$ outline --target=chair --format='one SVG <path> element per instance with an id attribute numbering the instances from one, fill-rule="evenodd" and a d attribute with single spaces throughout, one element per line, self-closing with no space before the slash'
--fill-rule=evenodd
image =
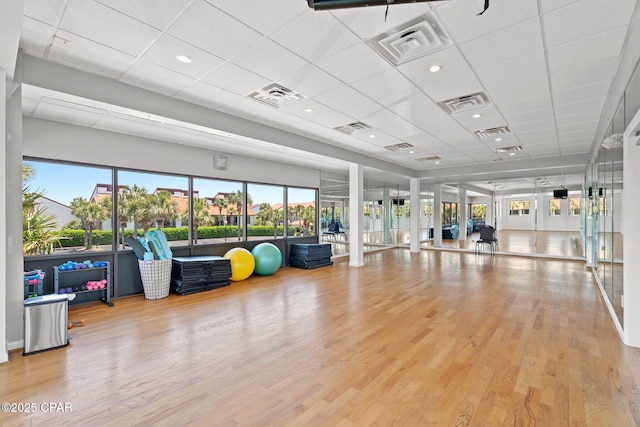
<path id="1" fill-rule="evenodd" d="M 491 254 L 495 254 L 495 250 L 498 246 L 498 241 L 495 235 L 495 229 L 491 226 L 484 226 L 480 228 L 480 238 L 476 241 L 475 248 L 476 253 L 478 253 L 481 247 L 485 245 L 490 245 Z"/>
<path id="2" fill-rule="evenodd" d="M 328 224 L 328 229 L 322 233 L 323 237 L 326 236 L 330 239 L 336 240 L 336 228 L 338 224 L 332 221 L 332 222 Z"/>
<path id="3" fill-rule="evenodd" d="M 333 230 L 334 236 L 343 236 L 345 241 L 346 241 L 346 234 L 345 232 L 340 230 L 340 224 L 341 223 L 337 222 L 333 224 L 335 225 L 334 226 Z"/>

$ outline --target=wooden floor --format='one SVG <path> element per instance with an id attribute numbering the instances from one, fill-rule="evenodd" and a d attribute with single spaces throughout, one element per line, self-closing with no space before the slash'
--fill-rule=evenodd
<path id="1" fill-rule="evenodd" d="M 255 277 L 209 292 L 150 301 L 138 296 L 116 300 L 113 308 L 98 303 L 69 309 L 71 320 L 85 319 L 87 326 L 72 329 L 73 338 L 69 347 L 27 356 L 12 352 L 9 363 L 0 366 L 0 380 L 3 402 L 36 403 L 36 413 L 0 413 L 1 426 L 122 426 L 145 425 L 174 426 L 371 426 L 640 426 L 640 350 L 622 345 L 592 275 L 580 262 L 427 250 L 415 255 L 402 248 L 367 253 L 364 268 L 349 267 L 346 261 L 316 270 L 282 269 L 271 277 Z M 70 405 L 72 412 L 42 412 L 48 402 Z"/>

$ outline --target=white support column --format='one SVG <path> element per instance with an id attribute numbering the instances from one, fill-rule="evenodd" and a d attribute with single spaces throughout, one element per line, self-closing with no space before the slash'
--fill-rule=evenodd
<path id="1" fill-rule="evenodd" d="M 8 302 L 6 297 L 7 293 L 7 247 L 6 243 L 7 229 L 7 167 L 6 121 L 6 90 L 7 84 L 5 71 L 0 68 L 0 151 L 3 159 L 0 163 L 0 270 L 0 363 L 8 362 L 7 335 L 7 310 Z"/>
<path id="2" fill-rule="evenodd" d="M 640 265 L 637 261 L 640 257 L 640 247 L 636 243 L 640 238 L 640 222 L 634 219 L 640 210 L 640 200 L 637 196 L 637 189 L 640 184 L 640 170 L 637 166 L 640 162 L 640 144 L 640 136 L 635 136 L 640 130 L 640 112 L 638 112 L 627 128 L 624 134 L 624 141 L 623 180 L 624 184 L 623 197 L 624 202 L 623 207 L 624 228 L 623 251 L 625 261 L 623 265 L 623 295 L 618 298 L 623 297 L 623 339 L 626 344 L 636 347 L 640 347 L 640 286 L 638 286 L 638 277 L 640 277 Z"/>
<path id="3" fill-rule="evenodd" d="M 434 227 L 433 236 L 433 241 L 434 247 L 442 247 L 442 184 L 437 184 L 433 186 L 434 199 L 433 214 L 433 229 Z"/>
<path id="4" fill-rule="evenodd" d="M 411 209 L 410 216 L 410 252 L 415 253 L 420 252 L 420 207 L 421 209 L 420 200 L 420 183 L 418 178 L 410 178 L 410 205 Z"/>
<path id="5" fill-rule="evenodd" d="M 11 88 L 12 92 L 8 94 L 9 98 L 6 103 L 5 141 L 4 152 L 5 156 L 4 173 L 0 173 L 5 180 L 4 191 L 4 200 L 6 204 L 0 211 L 5 212 L 3 228 L 5 232 L 4 238 L 0 237 L 6 251 L 0 258 L 6 259 L 6 264 L 1 270 L 5 275 L 6 283 L 4 287 L 6 306 L 6 341 L 8 350 L 13 350 L 23 346 L 24 299 L 23 276 L 24 262 L 22 244 L 22 144 L 23 138 L 22 115 L 22 96 L 21 87 L 14 84 Z M 18 82 L 20 63 L 18 65 L 15 75 Z"/>
<path id="6" fill-rule="evenodd" d="M 363 207 L 364 199 L 363 195 L 364 191 L 363 167 L 361 164 L 351 163 L 349 166 L 349 196 L 350 208 L 349 215 L 350 221 L 349 225 L 350 229 L 349 236 L 349 248 L 350 258 L 349 265 L 359 267 L 364 265 L 363 248 L 363 227 L 364 209 Z"/>
<path id="7" fill-rule="evenodd" d="M 467 235 L 467 227 L 466 227 L 468 215 L 467 212 L 468 207 L 467 198 L 467 189 L 459 189 L 459 195 L 460 203 L 459 207 L 460 213 L 459 236 L 459 241 L 466 241 Z"/>

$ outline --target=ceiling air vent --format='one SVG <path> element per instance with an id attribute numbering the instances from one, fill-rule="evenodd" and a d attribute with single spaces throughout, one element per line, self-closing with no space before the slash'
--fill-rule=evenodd
<path id="1" fill-rule="evenodd" d="M 394 65 L 398 65 L 433 53 L 447 47 L 452 46 L 452 42 L 434 15 L 430 13 L 400 25 L 374 38 L 367 41 L 370 46 Z"/>
<path id="2" fill-rule="evenodd" d="M 472 94 L 454 98 L 438 102 L 438 105 L 446 112 L 452 114 L 485 107 L 492 104 L 487 95 L 482 92 L 478 92 Z"/>
<path id="3" fill-rule="evenodd" d="M 372 127 L 362 122 L 355 122 L 345 125 L 344 125 L 334 128 L 335 129 L 344 133 L 351 135 L 357 132 L 368 130 L 372 129 Z"/>
<path id="4" fill-rule="evenodd" d="M 479 137 L 482 138 L 497 136 L 503 135 L 511 133 L 510 127 L 506 126 L 501 126 L 503 127 L 498 127 L 481 130 L 475 131 L 474 134 Z"/>
<path id="5" fill-rule="evenodd" d="M 603 140 L 601 147 L 605 149 L 613 149 L 622 148 L 623 146 L 623 135 L 618 133 L 619 134 L 613 134 Z"/>
<path id="6" fill-rule="evenodd" d="M 425 157 L 417 159 L 418 161 L 423 162 L 438 162 L 442 159 L 438 156 L 433 156 L 429 157 Z"/>
<path id="7" fill-rule="evenodd" d="M 512 146 L 497 148 L 496 151 L 498 153 L 515 153 L 521 151 L 525 149 L 520 145 L 516 146 Z"/>
<path id="8" fill-rule="evenodd" d="M 279 108 L 306 98 L 306 97 L 283 86 L 276 83 L 273 83 L 250 94 L 249 97 L 254 99 L 260 102 L 271 106 L 275 108 Z"/>
<path id="9" fill-rule="evenodd" d="M 398 144 L 386 146 L 383 148 L 396 152 L 403 149 L 409 149 L 415 147 L 411 144 L 407 143 L 400 143 Z"/>

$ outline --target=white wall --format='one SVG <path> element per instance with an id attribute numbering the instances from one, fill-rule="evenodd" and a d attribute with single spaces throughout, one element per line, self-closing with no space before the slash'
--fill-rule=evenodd
<path id="1" fill-rule="evenodd" d="M 261 159 L 211 151 L 205 149 L 82 127 L 44 120 L 25 117 L 23 150 L 24 156 L 60 160 L 169 173 L 183 174 L 220 179 L 247 181 L 280 185 L 293 185 L 302 187 L 319 188 L 321 171 L 282 163 L 272 162 Z M 227 170 L 214 169 L 214 157 L 217 153 L 227 156 Z"/>
<path id="2" fill-rule="evenodd" d="M 6 214 L 7 202 L 6 173 L 7 169 L 6 152 L 7 148 L 6 139 L 6 106 L 5 102 L 6 96 L 6 74 L 4 70 L 0 68 L 0 151 L 3 155 L 3 161 L 0 161 L 0 213 L 0 242 L 6 242 L 7 228 Z M 8 361 L 7 340 L 7 315 L 6 317 L 8 302 L 6 297 L 7 285 L 7 277 L 6 270 L 7 252 L 5 243 L 0 243 L 0 363 Z"/>

